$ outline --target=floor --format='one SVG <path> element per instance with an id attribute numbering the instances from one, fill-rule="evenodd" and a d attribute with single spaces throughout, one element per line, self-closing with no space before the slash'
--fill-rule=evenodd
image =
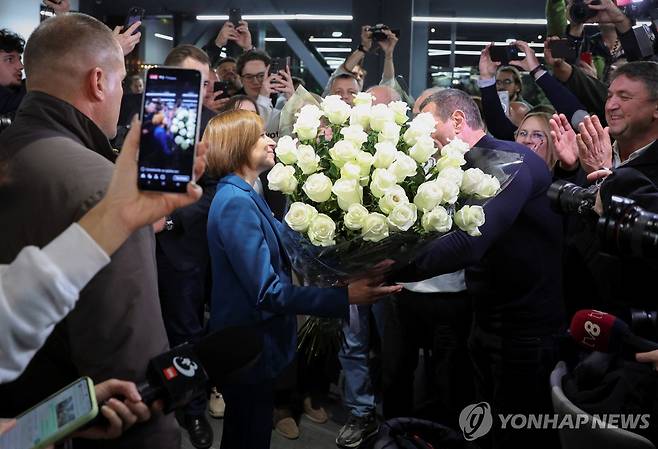
<path id="1" fill-rule="evenodd" d="M 300 434 L 299 438 L 295 440 L 290 440 L 283 437 L 274 431 L 272 432 L 271 449 L 336 449 L 335 438 L 340 428 L 346 419 L 345 412 L 342 406 L 338 401 L 328 404 L 327 409 L 330 415 L 330 420 L 324 424 L 318 424 L 311 421 L 302 416 L 301 420 L 299 424 Z M 220 445 L 223 420 L 208 417 L 214 432 L 214 443 L 211 449 L 219 449 Z M 194 449 L 194 448 L 187 437 L 187 433 L 183 430 L 183 449 Z"/>

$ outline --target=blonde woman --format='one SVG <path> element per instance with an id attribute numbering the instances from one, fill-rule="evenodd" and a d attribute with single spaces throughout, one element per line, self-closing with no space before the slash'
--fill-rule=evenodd
<path id="1" fill-rule="evenodd" d="M 340 288 L 301 287 L 292 285 L 290 264 L 280 238 L 280 222 L 274 218 L 266 202 L 252 187 L 256 178 L 274 165 L 274 141 L 266 136 L 262 119 L 251 111 L 236 110 L 219 115 L 210 120 L 203 137 L 208 147 L 208 170 L 220 179 L 210 210 L 208 222 L 208 239 L 211 258 L 213 286 L 211 304 L 210 329 L 215 330 L 234 325 L 252 325 L 262 333 L 264 349 L 260 358 L 237 383 L 221 385 L 226 407 L 221 449 L 269 449 L 272 423 L 274 380 L 293 359 L 296 347 L 296 313 L 334 317 L 348 317 L 348 304 L 369 304 L 384 296 L 398 292 L 400 286 L 383 286 L 381 275 L 359 280 Z"/>
<path id="2" fill-rule="evenodd" d="M 550 133 L 551 129 L 550 124 L 551 115 L 543 112 L 537 112 L 528 114 L 524 117 L 515 133 L 515 138 L 516 142 L 524 145 L 532 150 L 545 161 L 550 171 L 552 171 L 556 162 L 555 150 L 555 146 Z"/>

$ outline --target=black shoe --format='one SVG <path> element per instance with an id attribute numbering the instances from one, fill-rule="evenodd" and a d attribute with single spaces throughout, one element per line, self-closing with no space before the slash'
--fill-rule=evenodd
<path id="1" fill-rule="evenodd" d="M 352 414 L 351 413 L 348 421 L 340 430 L 336 440 L 337 447 L 345 448 L 357 448 L 370 437 L 378 433 L 379 425 L 375 416 L 374 413 L 372 413 L 362 417 L 358 417 Z"/>
<path id="2" fill-rule="evenodd" d="M 194 447 L 198 449 L 208 449 L 212 445 L 214 436 L 213 435 L 213 430 L 204 415 L 185 415 L 183 421 L 183 426 L 187 431 L 191 442 Z"/>

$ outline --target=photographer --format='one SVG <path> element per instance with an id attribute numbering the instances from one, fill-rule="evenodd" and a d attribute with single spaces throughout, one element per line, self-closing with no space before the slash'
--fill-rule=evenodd
<path id="1" fill-rule="evenodd" d="M 364 73 L 362 73 L 361 64 L 365 57 L 373 48 L 373 27 L 367 25 L 361 26 L 361 43 L 332 74 L 326 85 L 322 95 L 324 97 L 331 94 L 334 82 L 337 78 L 347 74 L 354 74 L 359 84 L 359 90 L 363 90 Z M 393 55 L 398 39 L 394 32 L 387 27 L 378 25 L 376 31 L 380 37 L 377 41 L 377 43 L 384 53 L 384 65 L 380 84 L 385 84 L 395 78 L 395 73 Z"/>
<path id="2" fill-rule="evenodd" d="M 203 47 L 210 59 L 212 67 L 217 67 L 222 59 L 228 56 L 235 56 L 228 54 L 227 46 L 229 42 L 234 42 L 244 53 L 255 48 L 252 43 L 252 38 L 249 30 L 247 21 L 241 20 L 238 26 L 229 21 L 225 22 L 214 40 L 210 42 Z"/>
<path id="3" fill-rule="evenodd" d="M 227 93 L 231 96 L 238 94 L 243 88 L 237 70 L 236 59 L 231 57 L 225 57 L 227 58 L 220 59 L 215 68 L 216 73 L 220 81 L 224 81 L 230 83 L 230 87 Z"/>

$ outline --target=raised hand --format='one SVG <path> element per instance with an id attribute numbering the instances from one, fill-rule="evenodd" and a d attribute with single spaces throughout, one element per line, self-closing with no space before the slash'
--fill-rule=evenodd
<path id="1" fill-rule="evenodd" d="M 598 117 L 594 115 L 591 117 L 586 117 L 579 126 L 580 133 L 577 137 L 577 141 L 579 154 L 579 159 L 582 167 L 588 174 L 601 169 L 609 169 L 612 165 L 612 146 L 608 127 L 603 128 Z"/>
<path id="2" fill-rule="evenodd" d="M 490 79 L 495 78 L 500 62 L 495 62 L 491 60 L 490 53 L 490 49 L 493 44 L 489 44 L 482 50 L 479 61 L 479 67 L 480 79 Z"/>
<path id="3" fill-rule="evenodd" d="M 135 47 L 139 42 L 141 38 L 141 32 L 136 32 L 134 35 L 133 32 L 138 29 L 142 22 L 137 21 L 124 31 L 122 26 L 118 26 L 114 28 L 113 33 L 115 37 L 119 43 L 123 51 L 124 56 L 128 55 Z"/>
<path id="4" fill-rule="evenodd" d="M 556 158 L 560 161 L 560 166 L 566 170 L 574 170 L 578 165 L 578 147 L 576 133 L 572 128 L 564 114 L 554 114 L 550 120 L 550 125 L 551 129 L 550 133 L 554 144 Z"/>

